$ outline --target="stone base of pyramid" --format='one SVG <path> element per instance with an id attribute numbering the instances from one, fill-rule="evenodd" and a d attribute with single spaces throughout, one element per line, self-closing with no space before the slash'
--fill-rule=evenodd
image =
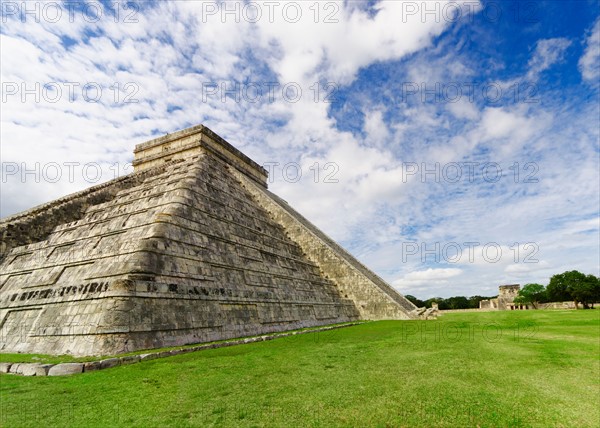
<path id="1" fill-rule="evenodd" d="M 197 126 L 136 146 L 133 174 L 43 205 L 0 221 L 0 351 L 51 354 L 104 355 L 248 336 L 363 319 L 413 319 L 416 307 L 267 189 L 267 171 L 204 126 Z"/>

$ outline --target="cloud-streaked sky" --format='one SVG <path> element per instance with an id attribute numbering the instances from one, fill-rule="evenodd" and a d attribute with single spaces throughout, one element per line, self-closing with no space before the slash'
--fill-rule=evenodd
<path id="1" fill-rule="evenodd" d="M 149 139 L 202 122 L 272 172 L 270 188 L 403 293 L 421 297 L 496 294 L 498 284 L 540 282 L 546 285 L 551 275 L 573 269 L 599 275 L 600 219 L 600 25 L 598 1 L 383 1 L 220 2 L 198 1 L 124 2 L 3 2 L 0 41 L 2 93 L 0 150 L 2 165 L 0 213 L 3 217 L 131 171 L 134 145 Z"/>

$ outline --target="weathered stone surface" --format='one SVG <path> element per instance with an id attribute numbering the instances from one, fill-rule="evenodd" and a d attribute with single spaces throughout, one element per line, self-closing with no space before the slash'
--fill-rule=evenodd
<path id="1" fill-rule="evenodd" d="M 70 375 L 75 374 L 82 373 L 84 365 L 83 363 L 61 363 L 50 367 L 48 372 L 48 376 L 55 376 Z"/>
<path id="2" fill-rule="evenodd" d="M 0 363 L 0 373 L 9 373 L 10 368 L 12 365 L 12 363 Z"/>
<path id="3" fill-rule="evenodd" d="M 232 172 L 252 195 L 286 231 L 302 249 L 309 259 L 318 265 L 323 274 L 334 282 L 342 298 L 349 298 L 355 303 L 361 319 L 411 319 L 410 312 L 416 309 L 415 305 L 397 292 L 378 276 L 369 270 L 330 238 L 313 225 L 281 199 L 267 190 L 248 180 L 244 175 L 237 172 Z"/>
<path id="4" fill-rule="evenodd" d="M 22 374 L 22 372 L 21 367 L 22 363 L 15 363 L 10 366 L 8 373 L 15 374 Z"/>
<path id="5" fill-rule="evenodd" d="M 158 355 L 158 353 L 151 353 L 147 354 L 141 354 L 140 356 L 140 360 L 143 361 L 148 361 L 153 360 L 159 358 Z"/>
<path id="6" fill-rule="evenodd" d="M 100 370 L 102 369 L 100 361 L 90 361 L 92 362 L 88 362 L 84 363 L 83 373 L 84 372 L 90 372 Z"/>
<path id="7" fill-rule="evenodd" d="M 520 284 L 513 284 L 509 285 L 503 285 L 499 286 L 499 293 L 497 298 L 481 300 L 479 304 L 479 309 L 490 310 L 505 310 L 524 309 L 528 309 L 528 305 L 515 304 L 514 300 L 517 296 L 520 289 Z"/>
<path id="8" fill-rule="evenodd" d="M 134 355 L 136 356 L 131 356 L 121 357 L 120 360 L 121 365 L 125 365 L 132 364 L 140 362 L 140 356 L 138 355 Z"/>
<path id="9" fill-rule="evenodd" d="M 34 376 L 37 374 L 38 370 L 42 368 L 40 363 L 25 363 L 21 364 L 19 369 L 20 373 L 24 376 Z"/>
<path id="10" fill-rule="evenodd" d="M 498 310 L 507 310 L 514 309 L 513 300 L 517 296 L 520 289 L 520 284 L 513 284 L 511 285 L 503 285 L 499 286 L 498 305 Z"/>
<path id="11" fill-rule="evenodd" d="M 47 376 L 49 371 L 55 364 L 40 364 L 36 369 L 36 376 Z"/>
<path id="12" fill-rule="evenodd" d="M 100 363 L 100 369 L 105 369 L 115 367 L 121 365 L 121 359 L 117 358 L 112 358 L 108 359 L 102 360 L 98 363 Z"/>
<path id="13" fill-rule="evenodd" d="M 57 364 L 41 364 L 37 369 L 37 370 L 35 373 L 36 376 L 48 376 L 48 373 L 52 367 L 53 367 Z"/>
<path id="14" fill-rule="evenodd" d="M 139 350 L 229 339 L 363 319 L 409 319 L 414 306 L 266 188 L 266 171 L 208 129 L 201 125 L 136 146 L 135 173 L 0 221 L 0 349 L 6 352 L 88 355 L 111 355 Z"/>
<path id="15" fill-rule="evenodd" d="M 0 363 L 0 365 L 4 365 L 4 368 L 9 367 L 9 369 L 4 373 L 16 374 L 26 376 L 46 376 L 48 372 L 49 368 L 53 366 L 52 364 L 30 363 L 13 363 L 15 364 Z"/>

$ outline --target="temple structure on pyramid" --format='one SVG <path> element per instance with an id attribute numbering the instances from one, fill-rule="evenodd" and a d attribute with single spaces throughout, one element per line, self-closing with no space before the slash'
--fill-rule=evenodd
<path id="1" fill-rule="evenodd" d="M 109 355 L 138 350 L 219 340 L 356 320 L 409 319 L 418 317 L 416 307 L 283 201 L 267 189 L 267 172 L 260 166 L 202 124 L 136 146 L 133 173 L 3 219 L 0 224 L 0 352 L 87 355 Z"/>

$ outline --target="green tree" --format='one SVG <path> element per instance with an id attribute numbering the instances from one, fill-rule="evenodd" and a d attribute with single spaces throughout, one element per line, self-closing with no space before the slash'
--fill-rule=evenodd
<path id="1" fill-rule="evenodd" d="M 591 304 L 592 309 L 594 303 L 599 301 L 600 293 L 600 279 L 590 274 L 571 284 L 569 290 L 576 304 L 580 302 L 584 309 L 589 309 Z"/>
<path id="2" fill-rule="evenodd" d="M 545 299 L 546 291 L 545 287 L 543 285 L 535 283 L 531 283 L 523 286 L 523 288 L 519 290 L 517 297 L 514 300 L 515 303 L 528 305 L 531 304 L 537 310 L 537 304 Z"/>
<path id="3" fill-rule="evenodd" d="M 594 303 L 600 303 L 600 278 L 590 274 L 589 276 L 588 274 L 588 280 L 592 283 L 595 279 L 594 293 L 594 297 L 592 301 Z M 592 308 L 594 307 L 592 303 Z"/>
<path id="4" fill-rule="evenodd" d="M 456 296 L 446 299 L 447 304 L 450 308 L 451 309 L 468 309 L 469 307 L 469 303 L 468 299 L 464 296 Z"/>
<path id="5" fill-rule="evenodd" d="M 578 271 L 573 270 L 558 274 L 552 277 L 546 290 L 551 301 L 557 301 L 574 300 L 577 309 L 579 303 L 582 303 L 584 309 L 588 308 L 596 301 L 600 300 L 600 295 L 598 278 L 593 275 L 586 275 Z"/>
<path id="6" fill-rule="evenodd" d="M 436 297 L 428 299 L 424 302 L 427 308 L 431 308 L 431 303 L 433 302 L 438 303 L 438 307 L 441 311 L 442 310 L 450 309 L 449 304 L 448 306 L 447 300 L 440 297 Z"/>
<path id="7" fill-rule="evenodd" d="M 405 298 L 413 303 L 415 306 L 420 307 L 424 307 L 426 306 L 424 301 L 421 300 L 412 295 L 407 295 L 404 295 Z"/>
<path id="8" fill-rule="evenodd" d="M 560 302 L 564 301 L 573 300 L 573 296 L 569 293 L 569 285 L 573 279 L 577 277 L 577 274 L 583 275 L 576 271 L 572 271 L 570 272 L 566 272 L 552 276 L 546 290 L 549 300 L 555 302 Z"/>

